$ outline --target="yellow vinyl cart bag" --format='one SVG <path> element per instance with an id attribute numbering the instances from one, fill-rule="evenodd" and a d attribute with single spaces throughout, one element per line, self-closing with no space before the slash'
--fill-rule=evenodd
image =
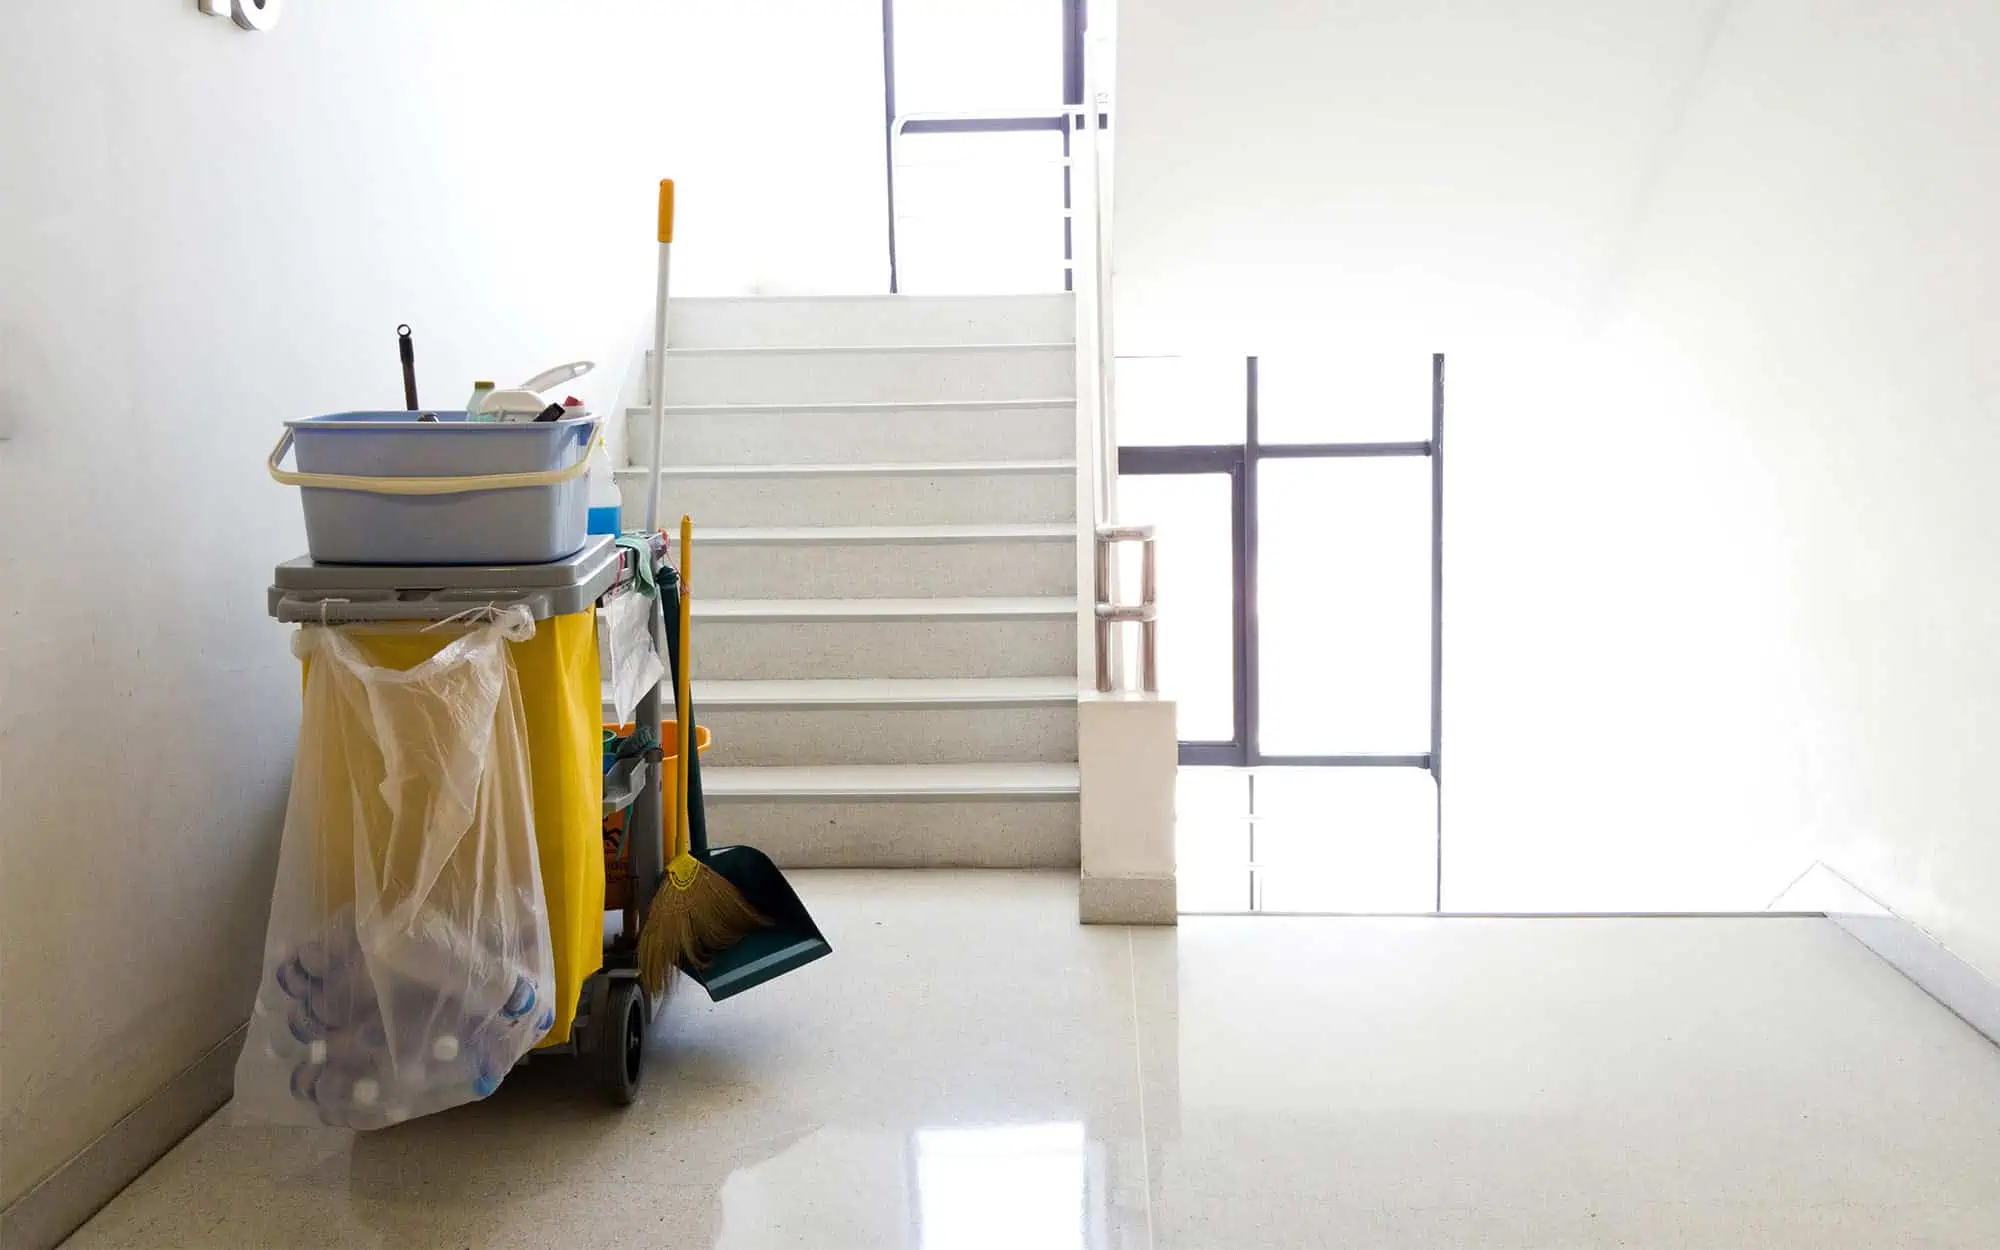
<path id="1" fill-rule="evenodd" d="M 538 858 L 546 902 L 555 973 L 554 1021 L 540 1046 L 556 1046 L 569 1040 L 583 981 L 603 965 L 605 880 L 602 855 L 602 706 L 594 611 L 581 611 L 539 621 L 532 638 L 509 643 L 525 715 Z M 407 669 L 428 660 L 449 638 L 449 634 L 383 627 L 383 632 L 360 631 L 359 640 L 377 664 Z"/>

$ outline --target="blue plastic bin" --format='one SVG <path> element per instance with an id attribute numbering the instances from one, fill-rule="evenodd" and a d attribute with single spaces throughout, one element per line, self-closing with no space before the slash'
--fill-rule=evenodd
<path id="1" fill-rule="evenodd" d="M 584 547 L 588 536 L 588 454 L 599 424 L 592 415 L 543 423 L 472 423 L 460 412 L 440 411 L 436 422 L 419 422 L 414 411 L 340 413 L 286 422 L 287 432 L 269 461 L 273 478 L 300 487 L 309 551 L 315 562 L 356 564 L 525 564 L 562 560 Z M 279 467 L 288 443 L 296 446 L 298 471 L 290 474 Z M 503 475 L 529 475 L 528 483 L 507 480 Z"/>

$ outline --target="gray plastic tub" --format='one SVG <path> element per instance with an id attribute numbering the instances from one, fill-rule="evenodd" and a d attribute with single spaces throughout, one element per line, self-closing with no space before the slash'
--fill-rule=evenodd
<path id="1" fill-rule="evenodd" d="M 530 564 L 562 560 L 583 548 L 588 536 L 588 455 L 598 420 L 589 416 L 544 423 L 471 423 L 462 412 L 437 412 L 437 422 L 419 422 L 414 411 L 340 413 L 292 421 L 269 463 L 274 479 L 300 487 L 309 550 L 313 561 L 342 564 Z M 296 445 L 298 471 L 290 474 L 278 467 L 288 444 Z"/>

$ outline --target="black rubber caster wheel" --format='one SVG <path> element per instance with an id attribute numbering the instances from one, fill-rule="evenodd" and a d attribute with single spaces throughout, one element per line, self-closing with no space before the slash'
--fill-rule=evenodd
<path id="1" fill-rule="evenodd" d="M 622 979 L 613 983 L 608 993 L 603 1019 L 604 1023 L 593 1058 L 598 1084 L 613 1105 L 630 1105 L 637 1097 L 642 1074 L 647 1012 L 643 994 L 635 980 Z"/>

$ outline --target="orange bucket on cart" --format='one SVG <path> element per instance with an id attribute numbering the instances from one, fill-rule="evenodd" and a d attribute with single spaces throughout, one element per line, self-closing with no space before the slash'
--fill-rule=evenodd
<path id="1" fill-rule="evenodd" d="M 626 823 L 632 809 L 628 798 L 625 805 L 606 815 L 603 821 L 605 884 L 604 908 L 630 912 L 633 899 L 630 882 L 629 847 Z M 671 764 L 679 757 L 674 722 L 666 721 L 660 727 L 661 766 L 660 770 L 663 847 L 673 845 L 675 818 L 680 809 L 679 773 Z M 636 723 L 604 724 L 606 737 L 627 738 L 636 730 Z M 695 726 L 695 737 L 698 754 L 705 754 L 711 745 L 712 736 L 708 726 Z M 609 797 L 614 782 L 607 772 L 606 792 Z M 628 792 L 635 799 L 639 786 L 635 782 Z M 635 916 L 628 932 L 638 932 Z"/>

